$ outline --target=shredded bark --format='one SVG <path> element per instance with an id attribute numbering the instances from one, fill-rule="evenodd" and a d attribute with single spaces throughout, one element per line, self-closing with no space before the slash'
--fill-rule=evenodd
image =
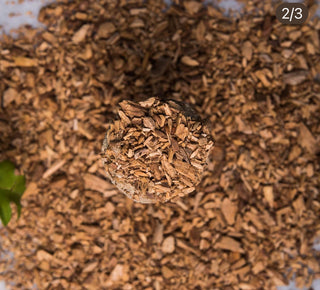
<path id="1" fill-rule="evenodd" d="M 205 168 L 210 151 L 213 146 L 213 139 L 205 125 L 198 121 L 200 119 L 190 106 L 187 110 L 193 114 L 186 115 L 183 107 L 173 100 L 163 101 L 156 98 L 150 98 L 137 104 L 131 101 L 124 101 L 119 104 L 121 108 L 118 113 L 120 119 L 110 124 L 104 141 L 102 155 L 107 175 L 113 183 L 124 193 L 133 200 L 145 203 L 166 202 L 191 193 L 200 182 Z"/>

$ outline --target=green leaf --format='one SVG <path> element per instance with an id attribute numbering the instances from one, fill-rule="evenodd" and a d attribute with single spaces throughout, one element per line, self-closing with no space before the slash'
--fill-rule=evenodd
<path id="1" fill-rule="evenodd" d="M 15 203 L 17 207 L 18 217 L 19 219 L 21 212 L 21 205 L 20 201 L 21 197 L 20 193 L 14 192 L 10 190 L 2 189 L 0 187 L 0 206 L 1 204 L 1 197 L 3 197 L 3 199 L 10 201 L 8 202 L 13 202 Z"/>
<path id="2" fill-rule="evenodd" d="M 11 200 L 7 199 L 5 195 L 2 195 L 2 190 L 0 190 L 0 217 L 2 221 L 2 223 L 6 226 L 9 222 L 10 221 L 12 212 L 11 213 L 10 201 Z"/>
<path id="3" fill-rule="evenodd" d="M 14 172 L 15 168 L 14 164 L 9 161 L 4 161 L 0 163 L 0 187 L 3 188 L 7 189 L 11 189 L 15 182 L 15 177 Z"/>
<path id="4" fill-rule="evenodd" d="M 13 186 L 12 191 L 16 192 L 20 194 L 21 197 L 24 192 L 26 188 L 25 183 L 25 177 L 21 175 L 18 176 L 14 176 L 16 177 L 15 182 Z"/>
<path id="5" fill-rule="evenodd" d="M 17 208 L 18 218 L 20 217 L 21 211 L 21 205 L 20 200 L 22 195 L 26 188 L 25 185 L 25 177 L 21 175 L 14 175 L 15 166 L 9 161 L 0 162 L 0 217 L 4 225 L 7 225 L 11 218 L 12 213 L 11 210 L 10 203 L 13 202 L 16 204 Z"/>

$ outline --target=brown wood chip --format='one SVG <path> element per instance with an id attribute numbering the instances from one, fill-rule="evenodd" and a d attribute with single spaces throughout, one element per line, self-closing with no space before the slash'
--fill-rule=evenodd
<path id="1" fill-rule="evenodd" d="M 86 174 L 83 176 L 85 184 L 85 188 L 91 190 L 98 191 L 104 194 L 105 197 L 109 197 L 115 195 L 113 194 L 117 194 L 117 190 L 115 190 L 114 186 L 108 182 L 103 179 L 91 174 Z"/>
<path id="2" fill-rule="evenodd" d="M 86 24 L 82 26 L 81 27 L 77 32 L 76 31 L 72 38 L 72 41 L 77 44 L 78 44 L 83 41 L 84 41 L 89 29 L 90 29 L 90 25 L 88 24 Z"/>
<path id="3" fill-rule="evenodd" d="M 241 248 L 241 244 L 237 241 L 232 238 L 228 237 L 222 237 L 221 241 L 216 244 L 215 247 L 219 249 L 228 250 L 235 252 L 243 253 L 245 251 Z"/>

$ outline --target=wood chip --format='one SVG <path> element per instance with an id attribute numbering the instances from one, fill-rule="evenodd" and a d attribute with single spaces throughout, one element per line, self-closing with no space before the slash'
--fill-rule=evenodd
<path id="1" fill-rule="evenodd" d="M 90 263 L 84 267 L 83 272 L 88 273 L 88 272 L 92 272 L 98 265 L 100 263 L 96 262 L 92 262 L 94 263 Z"/>
<path id="2" fill-rule="evenodd" d="M 36 66 L 38 62 L 37 59 L 34 59 L 25 57 L 17 56 L 19 57 L 14 57 L 13 59 L 15 66 L 24 67 L 31 67 Z"/>
<path id="3" fill-rule="evenodd" d="M 252 58 L 253 50 L 251 42 L 247 41 L 245 41 L 242 48 L 242 54 L 249 62 Z"/>
<path id="4" fill-rule="evenodd" d="M 173 236 L 170 236 L 165 239 L 164 240 L 162 244 L 162 251 L 165 253 L 173 253 L 175 250 L 175 240 Z"/>
<path id="5" fill-rule="evenodd" d="M 125 265 L 117 264 L 111 273 L 110 277 L 112 281 L 118 281 L 124 278 L 124 266 Z"/>
<path id="6" fill-rule="evenodd" d="M 238 210 L 238 208 L 236 204 L 232 202 L 227 198 L 225 199 L 224 199 L 221 205 L 221 209 L 224 216 L 228 224 L 230 225 L 234 224 L 236 215 Z"/>
<path id="7" fill-rule="evenodd" d="M 116 28 L 112 22 L 105 22 L 99 26 L 97 34 L 99 38 L 108 38 L 112 33 L 116 31 Z"/>
<path id="8" fill-rule="evenodd" d="M 198 66 L 199 64 L 200 63 L 196 60 L 191 58 L 192 57 L 187 56 L 183 56 L 181 59 L 182 63 L 188 66 Z"/>
<path id="9" fill-rule="evenodd" d="M 117 194 L 117 190 L 115 190 L 114 186 L 105 180 L 102 179 L 94 175 L 90 174 L 86 174 L 82 177 L 84 178 L 85 186 L 86 189 L 97 191 L 103 193 L 105 197 L 109 197 L 115 195 L 113 194 Z"/>
<path id="10" fill-rule="evenodd" d="M 44 260 L 52 260 L 53 256 L 52 258 L 52 255 L 47 252 L 43 250 L 38 250 L 36 256 L 37 254 L 37 259 L 41 260 L 39 261 Z"/>
<path id="11" fill-rule="evenodd" d="M 18 98 L 18 92 L 13 88 L 9 88 L 3 93 L 2 100 L 3 107 L 6 107 L 16 99 Z"/>
<path id="12" fill-rule="evenodd" d="M 82 26 L 81 27 L 77 32 L 76 31 L 72 38 L 72 41 L 77 44 L 78 44 L 83 41 L 84 41 L 87 35 L 89 28 L 90 30 L 90 25 L 88 24 L 86 24 Z"/>
<path id="13" fill-rule="evenodd" d="M 201 3 L 200 3 L 196 1 L 187 1 L 183 3 L 183 4 L 185 8 L 190 14 L 194 14 L 198 12 L 199 12 L 199 11 L 202 7 Z"/>
<path id="14" fill-rule="evenodd" d="M 298 140 L 300 145 L 308 151 L 309 153 L 314 154 L 320 150 L 319 145 L 319 144 L 313 136 L 307 127 L 302 123 L 301 122 L 299 127 L 300 133 L 299 138 Z"/>
<path id="15" fill-rule="evenodd" d="M 56 161 L 50 168 L 45 171 L 42 177 L 43 178 L 45 179 L 51 176 L 52 175 L 62 167 L 63 167 L 66 162 L 66 160 L 59 160 L 61 161 Z"/>
<path id="16" fill-rule="evenodd" d="M 39 190 L 36 183 L 34 182 L 30 182 L 27 187 L 23 195 L 23 198 L 25 198 L 31 195 L 37 195 L 39 191 Z"/>
<path id="17" fill-rule="evenodd" d="M 228 237 L 222 237 L 221 241 L 216 244 L 215 247 L 218 249 L 229 250 L 235 252 L 243 253 L 244 251 L 241 247 L 240 243 L 232 238 Z"/>
<path id="18" fill-rule="evenodd" d="M 293 72 L 287 73 L 283 75 L 283 79 L 285 84 L 294 85 L 298 85 L 305 81 L 307 78 L 308 72 L 306 71 L 295 71 L 297 72 Z"/>
<path id="19" fill-rule="evenodd" d="M 274 206 L 274 200 L 273 187 L 271 186 L 264 186 L 263 189 L 263 193 L 265 198 L 267 202 L 271 208 Z"/>

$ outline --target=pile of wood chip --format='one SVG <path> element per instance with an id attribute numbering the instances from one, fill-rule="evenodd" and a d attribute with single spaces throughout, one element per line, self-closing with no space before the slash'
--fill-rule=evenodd
<path id="1" fill-rule="evenodd" d="M 319 253 L 312 249 L 314 239 L 320 235 L 320 154 L 320 74 L 320 20 L 313 17 L 316 7 L 314 1 L 308 0 L 309 18 L 304 26 L 284 26 L 275 19 L 275 4 L 270 1 L 248 1 L 243 16 L 234 19 L 225 17 L 219 10 L 195 1 L 177 1 L 169 8 L 160 0 L 98 0 L 74 1 L 60 0 L 41 10 L 39 18 L 48 28 L 44 31 L 25 28 L 17 39 L 6 36 L 0 41 L 0 94 L 1 100 L 0 123 L 0 160 L 11 159 L 26 176 L 28 187 L 23 199 L 22 216 L 17 223 L 14 218 L 7 228 L 0 228 L 2 257 L 8 250 L 14 252 L 14 260 L 0 258 L 0 278 L 14 284 L 14 289 L 80 289 L 276 289 L 276 285 L 286 284 L 294 275 L 298 286 L 307 285 L 320 276 Z M 217 142 L 209 157 L 208 168 L 195 192 L 174 202 L 159 205 L 135 203 L 117 190 L 106 178 L 100 157 L 101 145 L 110 122 L 116 118 L 118 104 L 124 100 L 137 102 L 157 96 L 189 104 L 201 117 L 213 124 L 211 132 Z"/>
<path id="2" fill-rule="evenodd" d="M 120 103 L 119 118 L 110 124 L 104 141 L 102 155 L 107 175 L 112 182 L 120 190 L 133 200 L 144 203 L 166 202 L 187 195 L 195 190 L 195 186 L 199 184 L 206 165 L 209 153 L 213 146 L 213 140 L 208 130 L 200 120 L 190 106 L 170 100 L 163 101 L 153 97 L 138 103 L 130 101 L 124 101 Z"/>

